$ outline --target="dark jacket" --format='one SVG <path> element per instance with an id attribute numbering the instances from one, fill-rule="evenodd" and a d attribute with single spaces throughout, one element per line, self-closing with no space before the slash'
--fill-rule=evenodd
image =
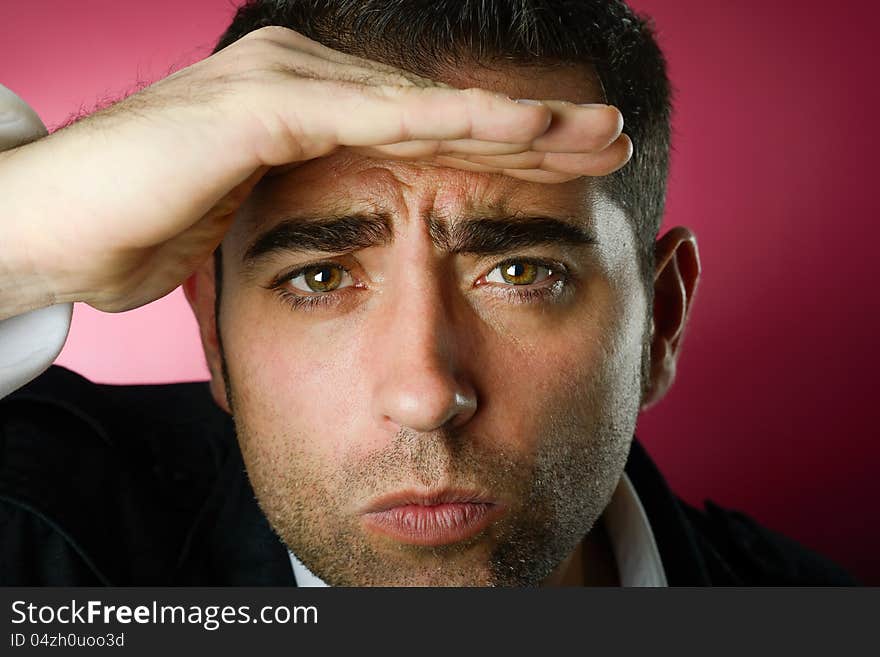
<path id="1" fill-rule="evenodd" d="M 214 404 L 206 383 L 123 386 L 95 384 L 57 365 L 0 402 L 0 585 L 296 585 L 286 551 L 257 505 L 243 465 L 230 418 Z M 839 567 L 782 536 L 761 527 L 745 515 L 708 503 L 702 512 L 678 499 L 671 491 L 638 441 L 634 442 L 625 468 L 650 520 L 670 585 L 848 585 L 856 583 Z"/>

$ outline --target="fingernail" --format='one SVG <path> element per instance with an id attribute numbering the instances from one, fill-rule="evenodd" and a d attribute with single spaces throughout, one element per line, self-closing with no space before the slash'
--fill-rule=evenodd
<path id="1" fill-rule="evenodd" d="M 515 102 L 523 104 L 532 105 L 540 105 L 544 104 L 541 101 L 532 99 L 515 99 Z"/>
<path id="2" fill-rule="evenodd" d="M 601 109 L 609 107 L 609 105 L 601 103 L 589 103 L 585 104 L 579 104 L 580 107 L 595 109 Z"/>

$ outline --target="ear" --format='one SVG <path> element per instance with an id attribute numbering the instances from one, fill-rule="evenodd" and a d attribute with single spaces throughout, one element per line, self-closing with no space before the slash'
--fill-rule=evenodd
<path id="1" fill-rule="evenodd" d="M 222 363 L 215 319 L 215 296 L 214 257 L 208 257 L 202 265 L 188 278 L 183 282 L 182 287 L 198 323 L 202 345 L 211 377 L 210 387 L 214 400 L 225 412 L 232 414 L 228 403 L 226 387 L 222 371 Z"/>
<path id="2" fill-rule="evenodd" d="M 695 236 L 689 229 L 682 227 L 672 228 L 655 243 L 654 300 L 653 304 L 650 376 L 649 386 L 641 405 L 643 409 L 655 404 L 664 396 L 674 380 L 685 327 L 688 319 L 701 271 L 698 248 Z"/>

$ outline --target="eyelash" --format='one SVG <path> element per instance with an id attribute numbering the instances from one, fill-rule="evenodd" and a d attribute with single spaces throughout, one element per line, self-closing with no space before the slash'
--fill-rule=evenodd
<path id="1" fill-rule="evenodd" d="M 277 288 L 276 291 L 282 302 L 288 304 L 293 310 L 311 310 L 321 306 L 332 306 L 337 304 L 339 300 L 338 295 L 331 293 L 313 296 L 298 295 L 290 292 L 282 288 Z"/>
<path id="2" fill-rule="evenodd" d="M 267 287 L 275 292 L 283 303 L 287 304 L 294 310 L 311 310 L 321 307 L 332 307 L 340 302 L 340 296 L 334 292 L 330 292 L 322 294 L 308 295 L 295 293 L 286 288 L 287 282 L 303 273 L 308 269 L 325 266 L 332 267 L 341 267 L 346 273 L 351 274 L 350 270 L 336 262 L 329 261 L 312 263 L 284 273 L 275 278 Z"/>
<path id="3" fill-rule="evenodd" d="M 535 303 L 556 298 L 561 294 L 570 280 L 566 267 L 560 263 L 538 259 L 524 257 L 507 259 L 496 264 L 490 271 L 514 263 L 525 263 L 547 268 L 551 271 L 551 277 L 559 276 L 553 283 L 538 288 L 523 286 L 500 286 L 490 283 L 483 283 L 480 287 L 488 285 L 499 288 L 497 293 L 502 295 L 509 303 Z M 351 271 L 335 262 L 318 262 L 309 264 L 281 275 L 266 287 L 277 294 L 282 302 L 288 305 L 294 310 L 310 310 L 333 307 L 341 301 L 341 296 L 334 291 L 322 294 L 302 295 L 291 292 L 285 286 L 288 281 L 298 276 L 308 269 L 324 266 L 340 267 L 350 275 Z M 480 278 L 486 278 L 487 273 Z"/>
<path id="4" fill-rule="evenodd" d="M 513 257 L 495 264 L 489 272 L 514 263 L 525 263 L 546 268 L 550 271 L 550 278 L 557 277 L 549 284 L 545 284 L 540 287 L 501 285 L 487 282 L 480 285 L 496 288 L 496 293 L 504 297 L 507 302 L 525 304 L 551 300 L 557 298 L 565 289 L 570 280 L 567 268 L 561 263 L 541 259 L 525 257 Z M 488 273 L 481 277 L 481 281 L 487 277 Z"/>

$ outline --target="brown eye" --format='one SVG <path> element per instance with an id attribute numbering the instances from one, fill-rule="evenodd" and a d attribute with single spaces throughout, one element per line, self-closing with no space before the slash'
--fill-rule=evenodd
<path id="1" fill-rule="evenodd" d="M 293 288 L 302 292 L 321 293 L 328 293 L 350 284 L 350 275 L 342 266 L 330 264 L 321 264 L 303 269 L 300 273 L 290 279 L 290 283 Z"/>
<path id="2" fill-rule="evenodd" d="M 528 261 L 509 261 L 499 265 L 486 276 L 486 282 L 503 283 L 516 286 L 530 285 L 544 280 L 553 274 L 549 267 L 538 264 Z"/>
<path id="3" fill-rule="evenodd" d="M 507 264 L 501 267 L 501 273 L 502 277 L 506 282 L 517 285 L 526 285 L 534 283 L 537 278 L 538 271 L 538 267 L 531 263 L 521 263 L 520 262 Z"/>

